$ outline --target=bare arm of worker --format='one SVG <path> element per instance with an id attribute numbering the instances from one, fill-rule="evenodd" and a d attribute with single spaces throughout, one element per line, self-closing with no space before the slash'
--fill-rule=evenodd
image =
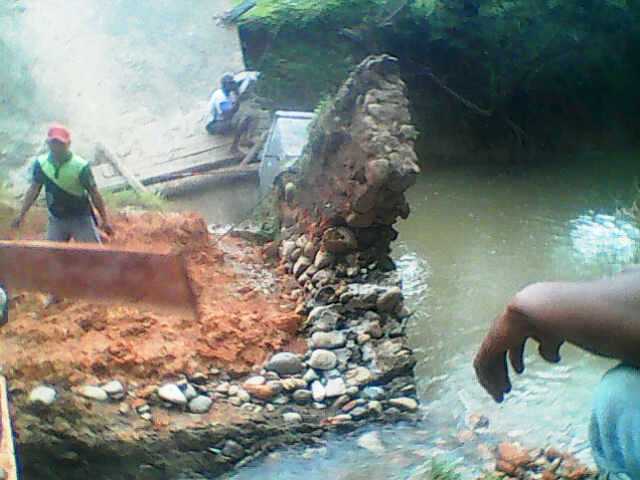
<path id="1" fill-rule="evenodd" d="M 527 339 L 531 338 L 539 342 L 539 354 L 550 363 L 560 361 L 559 349 L 565 341 L 598 355 L 618 359 L 634 365 L 640 365 L 640 271 L 633 269 L 612 277 L 589 282 L 547 282 L 530 285 L 515 295 L 502 314 L 494 321 L 475 358 L 474 365 L 479 382 L 498 403 L 512 389 L 506 360 L 507 354 L 514 370 L 518 373 L 524 372 L 523 352 Z"/>
<path id="2" fill-rule="evenodd" d="M 39 195 L 42 187 L 42 183 L 32 182 L 32 183 L 26 193 L 23 202 L 20 212 L 17 216 L 12 223 L 12 228 L 19 228 L 25 217 L 27 213 L 34 203 Z"/>
<path id="3" fill-rule="evenodd" d="M 91 201 L 98 211 L 100 216 L 100 224 L 98 225 L 103 231 L 109 235 L 113 235 L 113 229 L 109 222 L 106 208 L 104 200 L 98 189 L 91 169 L 87 166 L 85 170 L 82 172 L 81 179 L 82 184 L 86 189 L 91 199 Z"/>
<path id="4" fill-rule="evenodd" d="M 94 185 L 89 191 L 92 202 L 96 207 L 98 211 L 100 216 L 101 222 L 99 226 L 103 231 L 109 235 L 113 235 L 113 229 L 109 221 L 104 201 L 102 196 L 98 190 Z"/>

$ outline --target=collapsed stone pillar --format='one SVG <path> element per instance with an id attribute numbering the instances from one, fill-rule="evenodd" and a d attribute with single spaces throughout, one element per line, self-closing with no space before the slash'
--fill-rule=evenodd
<path id="1" fill-rule="evenodd" d="M 417 131 L 411 123 L 405 84 L 398 74 L 398 60 L 388 55 L 367 57 L 356 69 L 342 86 L 334 99 L 323 103 L 310 130 L 308 143 L 295 174 L 284 175 L 279 203 L 284 240 L 281 247 L 281 255 L 290 270 L 303 285 L 310 281 L 314 284 L 330 282 L 324 268 L 336 266 L 337 271 L 352 276 L 360 269 L 374 264 L 384 270 L 394 268 L 389 256 L 391 243 L 398 235 L 393 226 L 399 218 L 406 219 L 411 211 L 404 192 L 414 183 L 419 172 L 414 146 Z"/>

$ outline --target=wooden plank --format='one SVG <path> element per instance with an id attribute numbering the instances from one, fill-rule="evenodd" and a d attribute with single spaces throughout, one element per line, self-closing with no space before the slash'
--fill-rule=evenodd
<path id="1" fill-rule="evenodd" d="M 0 241 L 0 280 L 11 290 L 45 291 L 63 298 L 85 298 L 110 303 L 117 299 L 122 301 L 154 305 L 191 314 L 197 314 L 196 300 L 184 257 L 179 254 L 134 250 L 91 244 L 44 242 L 20 242 Z"/>
<path id="2" fill-rule="evenodd" d="M 6 380 L 4 376 L 0 376 L 0 469 L 3 469 L 5 476 L 0 478 L 8 480 L 17 480 L 17 469 L 10 413 L 8 399 L 8 390 Z"/>
<path id="3" fill-rule="evenodd" d="M 131 188 L 139 194 L 146 194 L 150 192 L 145 187 L 124 164 L 118 157 L 117 155 L 107 149 L 107 147 L 99 143 L 96 146 L 96 153 L 101 156 L 110 163 L 119 174 L 126 179 Z"/>
<path id="4" fill-rule="evenodd" d="M 231 157 L 227 154 L 222 158 L 194 161 L 182 161 L 164 165 L 160 167 L 154 166 L 140 169 L 137 175 L 140 182 L 146 186 L 157 184 L 172 180 L 178 178 L 184 178 L 202 173 L 219 169 L 223 169 L 231 167 L 240 160 L 236 157 Z M 110 175 L 100 166 L 93 169 L 99 188 L 110 190 L 115 190 L 126 188 L 127 182 L 124 177 L 116 175 Z"/>

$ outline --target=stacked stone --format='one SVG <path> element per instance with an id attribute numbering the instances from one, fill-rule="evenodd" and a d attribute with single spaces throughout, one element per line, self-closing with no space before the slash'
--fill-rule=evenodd
<path id="1" fill-rule="evenodd" d="M 320 114 L 310 134 L 310 146 L 305 153 L 304 163 L 307 167 L 294 186 L 290 182 L 288 192 L 295 191 L 297 197 L 293 202 L 295 216 L 288 208 L 284 225 L 315 232 L 313 243 L 317 249 L 321 242 L 328 253 L 340 255 L 357 249 L 360 265 L 378 260 L 390 266 L 390 243 L 398 237 L 393 226 L 399 218 L 406 219 L 411 212 L 404 192 L 414 183 L 419 172 L 414 146 L 417 133 L 411 122 L 405 84 L 398 75 L 397 59 L 386 55 L 368 58 L 358 67 L 341 88 L 331 108 Z M 307 255 L 298 268 L 304 268 L 308 259 L 312 264 L 314 260 Z M 310 218 L 315 224 L 313 229 L 309 227 Z"/>

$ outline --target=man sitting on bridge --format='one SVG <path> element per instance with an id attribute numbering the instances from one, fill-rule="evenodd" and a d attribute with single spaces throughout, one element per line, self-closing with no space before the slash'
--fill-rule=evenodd
<path id="1" fill-rule="evenodd" d="M 221 88 L 215 90 L 211 97 L 209 104 L 210 117 L 206 127 L 207 132 L 212 135 L 216 134 L 225 135 L 235 132 L 235 136 L 230 151 L 233 155 L 240 153 L 238 146 L 242 137 L 248 135 L 251 124 L 251 117 L 248 116 L 242 119 L 238 119 L 236 115 L 240 107 L 239 88 L 233 74 L 227 73 L 221 77 Z"/>
<path id="2" fill-rule="evenodd" d="M 547 282 L 530 285 L 516 294 L 501 315 L 494 321 L 475 358 L 474 365 L 479 382 L 498 403 L 511 389 L 506 357 L 507 353 L 513 370 L 519 374 L 524 371 L 523 353 L 527 339 L 532 338 L 539 342 L 539 354 L 548 362 L 559 362 L 559 348 L 566 341 L 597 355 L 620 360 L 621 364 L 607 372 L 595 392 L 590 429 L 590 440 L 593 456 L 601 472 L 609 479 L 640 479 L 640 269 L 636 268 L 609 278 L 586 282 Z"/>

